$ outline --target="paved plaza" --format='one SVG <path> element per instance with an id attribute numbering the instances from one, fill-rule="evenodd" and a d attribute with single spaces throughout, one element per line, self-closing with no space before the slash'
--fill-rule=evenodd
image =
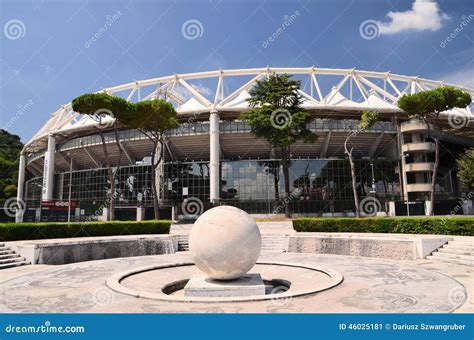
<path id="1" fill-rule="evenodd" d="M 283 253 L 263 253 L 258 262 L 274 261 L 330 268 L 341 273 L 344 277 L 343 282 L 333 288 L 313 294 L 283 299 L 271 299 L 266 301 L 201 303 L 197 302 L 171 302 L 135 297 L 116 292 L 106 286 L 106 282 L 110 277 L 134 268 L 166 264 L 186 263 L 192 260 L 188 251 L 174 254 L 111 259 L 62 265 L 37 265 L 1 270 L 0 275 L 0 312 L 96 313 L 176 313 L 254 313 L 398 313 L 474 312 L 473 296 L 474 284 L 473 267 L 427 260 L 388 260 L 338 255 Z M 157 288 L 153 272 L 149 272 L 147 280 L 134 277 L 124 280 L 124 285 L 152 291 Z M 184 277 L 197 270 L 194 266 L 178 267 L 172 275 Z M 284 279 L 285 273 L 272 272 L 273 279 Z M 316 284 L 309 277 L 303 284 L 308 285 Z"/>

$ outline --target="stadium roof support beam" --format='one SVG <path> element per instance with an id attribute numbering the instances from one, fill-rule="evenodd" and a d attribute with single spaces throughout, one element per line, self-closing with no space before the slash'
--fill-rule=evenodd
<path id="1" fill-rule="evenodd" d="M 316 89 L 318 94 L 319 100 L 319 101 L 323 101 L 323 96 L 318 82 L 316 77 L 314 73 L 312 73 L 311 76 L 312 84 Z"/>
<path id="2" fill-rule="evenodd" d="M 359 90 L 359 91 L 362 95 L 365 101 L 367 101 L 368 95 L 367 91 L 366 90 L 362 85 L 357 78 L 358 77 L 353 77 L 353 79 L 356 85 Z"/>
<path id="3" fill-rule="evenodd" d="M 328 96 L 330 97 L 325 98 L 323 102 L 325 103 L 329 103 L 336 94 L 336 93 L 340 91 L 340 90 L 344 85 L 346 82 L 351 76 L 352 75 L 346 75 L 340 82 L 337 86 L 333 88 L 335 90 Z"/>
<path id="4" fill-rule="evenodd" d="M 35 177 L 41 177 L 43 174 L 41 167 L 40 167 L 36 164 L 33 162 L 32 162 L 27 165 L 29 171 L 32 172 Z"/>
<path id="5" fill-rule="evenodd" d="M 333 132 L 329 131 L 326 134 L 325 139 L 323 143 L 322 150 L 321 148 L 320 158 L 322 158 L 322 159 L 327 157 L 327 152 L 331 137 L 332 133 Z"/>
<path id="6" fill-rule="evenodd" d="M 119 146 L 122 150 L 124 153 L 130 164 L 130 165 L 134 165 L 136 162 L 135 158 L 132 155 L 126 144 L 127 143 L 123 141 L 119 141 Z"/>
<path id="7" fill-rule="evenodd" d="M 83 145 L 83 150 L 85 151 L 89 158 L 95 166 L 97 168 L 101 168 L 101 166 L 97 160 L 100 158 L 93 152 L 93 151 L 88 148 L 84 146 Z"/>
<path id="8" fill-rule="evenodd" d="M 176 160 L 176 158 L 174 154 L 171 149 L 170 144 L 169 146 L 169 142 L 164 136 L 163 140 L 165 147 L 165 148 L 167 151 L 169 155 L 171 160 L 174 161 Z"/>
<path id="9" fill-rule="evenodd" d="M 78 170 L 78 167 L 76 163 L 72 158 L 60 152 L 57 152 L 57 154 L 67 165 L 67 167 L 68 171 L 72 162 L 72 169 L 73 171 Z"/>
<path id="10" fill-rule="evenodd" d="M 371 82 L 363 77 L 358 77 L 360 81 L 367 85 L 371 88 L 375 90 L 391 100 L 393 101 L 391 102 L 396 102 L 397 100 L 397 98 L 392 95 L 385 90 L 381 88 L 375 84 Z"/>
<path id="11" fill-rule="evenodd" d="M 222 74 L 219 77 L 217 86 L 214 100 L 214 104 L 216 104 L 219 102 L 217 101 L 222 101 L 224 97 L 224 78 Z"/>
<path id="12" fill-rule="evenodd" d="M 238 89 L 229 95 L 220 102 L 217 104 L 222 106 L 236 97 L 243 91 L 246 90 L 252 86 L 258 80 L 266 75 L 265 73 L 261 73 L 259 74 L 258 74 L 253 78 Z"/>
<path id="13" fill-rule="evenodd" d="M 363 98 L 364 102 L 356 101 L 365 109 L 370 110 L 373 105 L 377 109 L 380 105 L 367 103 L 367 99 L 372 91 L 382 95 L 382 100 L 389 104 L 381 109 L 391 113 L 403 114 L 402 110 L 393 105 L 404 93 L 413 93 L 446 85 L 454 86 L 474 95 L 474 90 L 433 80 L 423 79 L 416 76 L 408 76 L 393 74 L 386 72 L 376 72 L 351 69 L 337 69 L 310 67 L 280 68 L 265 67 L 265 68 L 234 69 L 226 70 L 221 69 L 212 71 L 171 75 L 143 80 L 138 80 L 124 84 L 100 90 L 99 93 L 107 93 L 111 95 L 118 95 L 131 100 L 142 100 L 158 96 L 177 104 L 178 115 L 185 115 L 197 110 L 190 105 L 186 105 L 179 90 L 184 89 L 196 102 L 199 112 L 210 112 L 214 107 L 224 113 L 247 110 L 249 106 L 243 103 L 227 105 L 244 92 L 249 90 L 257 80 L 272 73 L 311 77 L 311 95 L 308 96 L 305 109 L 314 110 L 327 110 L 330 105 L 339 110 L 354 109 L 350 106 L 346 107 L 340 103 L 331 103 L 331 99 L 338 93 L 342 93 L 348 79 L 355 83 Z M 69 134 L 86 133 L 93 131 L 100 123 L 92 120 L 87 116 L 73 111 L 70 103 L 66 103 L 54 112 L 44 126 L 25 145 L 23 151 L 27 154 L 43 149 L 47 144 L 48 135 L 53 134 L 62 138 L 67 138 Z M 215 78 L 218 83 L 217 89 L 213 89 L 208 93 L 199 91 L 188 81 L 195 80 L 206 80 Z M 241 82 L 244 75 L 252 78 L 230 94 L 224 97 L 224 89 L 229 79 Z M 328 85 L 329 92 L 319 87 L 321 76 L 330 78 L 334 86 Z M 448 118 L 455 112 L 451 110 L 442 113 L 443 118 Z M 473 116 L 468 110 L 462 109 L 463 113 Z M 384 82 L 384 86 L 377 85 L 380 80 Z M 144 93 L 153 93 L 145 97 Z"/>
<path id="14" fill-rule="evenodd" d="M 179 79 L 178 82 L 192 94 L 195 98 L 197 100 L 203 105 L 206 106 L 210 106 L 211 104 L 208 100 L 190 85 L 184 80 L 183 79 Z"/>
<path id="15" fill-rule="evenodd" d="M 369 153 L 369 157 L 372 158 L 374 157 L 383 138 L 385 133 L 383 132 L 381 132 L 377 137 L 372 145 Z"/>

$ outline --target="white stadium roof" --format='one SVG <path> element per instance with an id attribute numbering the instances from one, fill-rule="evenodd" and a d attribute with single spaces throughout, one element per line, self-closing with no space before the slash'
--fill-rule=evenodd
<path id="1" fill-rule="evenodd" d="M 474 91 L 463 87 L 417 77 L 392 74 L 388 72 L 372 72 L 353 69 L 331 69 L 310 67 L 306 68 L 267 68 L 221 70 L 184 74 L 178 74 L 145 80 L 140 80 L 98 91 L 119 96 L 133 102 L 157 98 L 165 98 L 175 106 L 179 115 L 197 114 L 216 110 L 220 112 L 240 112 L 248 109 L 249 90 L 261 79 L 272 73 L 292 75 L 304 85 L 300 91 L 305 109 L 315 111 L 359 112 L 363 110 L 371 110 L 390 113 L 403 113 L 395 104 L 404 93 L 414 93 L 446 85 L 450 85 L 464 90 L 474 95 Z M 69 102 L 52 114 L 50 118 L 25 146 L 25 152 L 34 152 L 44 148 L 49 134 L 67 136 L 73 133 L 93 131 L 95 127 L 103 127 L 114 123 L 112 117 L 99 122 L 87 116 L 74 112 Z M 469 107 L 465 109 L 456 109 L 444 112 L 445 116 L 461 116 L 469 121 L 474 120 L 474 116 Z M 202 83 L 213 84 L 214 91 L 208 86 L 203 87 Z"/>

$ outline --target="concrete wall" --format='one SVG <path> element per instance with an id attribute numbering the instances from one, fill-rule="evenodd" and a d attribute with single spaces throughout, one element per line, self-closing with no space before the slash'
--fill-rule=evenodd
<path id="1" fill-rule="evenodd" d="M 33 264 L 43 264 L 56 265 L 94 260 L 150 255 L 168 254 L 175 253 L 178 248 L 178 240 L 177 236 L 167 235 L 143 236 L 123 236 L 82 238 L 53 240 L 55 239 L 46 240 L 11 242 L 11 246 L 22 256 Z"/>
<path id="2" fill-rule="evenodd" d="M 372 235 L 368 236 L 358 234 L 333 236 L 329 235 L 320 235 L 308 233 L 304 233 L 293 236 L 290 235 L 288 251 L 300 253 L 315 253 L 357 256 L 392 259 L 408 260 L 424 258 L 438 248 L 452 239 L 452 237 L 446 237 L 430 236 L 422 237 L 418 236 L 408 237 L 399 237 L 392 235 L 388 235 L 376 236 Z"/>

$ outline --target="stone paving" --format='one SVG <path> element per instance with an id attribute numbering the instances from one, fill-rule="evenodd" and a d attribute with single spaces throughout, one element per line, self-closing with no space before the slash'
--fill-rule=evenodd
<path id="1" fill-rule="evenodd" d="M 134 297 L 115 292 L 106 287 L 105 281 L 113 275 L 133 268 L 163 263 L 174 263 L 191 260 L 188 252 L 170 255 L 145 256 L 85 262 L 55 266 L 30 266 L 19 268 L 6 269 L 0 272 L 0 312 L 34 312 L 84 313 L 88 312 L 121 313 L 125 312 L 164 313 L 184 312 L 195 313 L 219 312 L 242 313 L 258 312 L 321 313 L 427 313 L 454 312 L 474 312 L 473 296 L 474 288 L 474 275 L 472 267 L 424 260 L 411 261 L 389 260 L 336 255 L 286 253 L 282 254 L 262 254 L 260 261 L 278 261 L 323 266 L 339 271 L 344 275 L 344 281 L 336 287 L 316 294 L 288 299 L 232 303 L 174 303 Z M 144 284 L 153 286 L 153 282 L 148 282 Z"/>

